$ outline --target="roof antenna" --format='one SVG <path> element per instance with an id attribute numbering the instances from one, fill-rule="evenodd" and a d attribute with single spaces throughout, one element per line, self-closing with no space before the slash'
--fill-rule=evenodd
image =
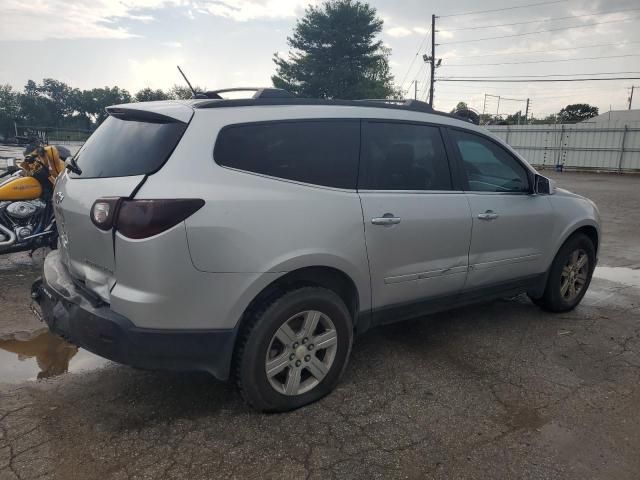
<path id="1" fill-rule="evenodd" d="M 177 68 L 187 84 L 192 93 L 192 98 L 198 98 L 198 95 L 196 91 L 191 84 L 186 76 L 178 64 L 177 67 Z"/>

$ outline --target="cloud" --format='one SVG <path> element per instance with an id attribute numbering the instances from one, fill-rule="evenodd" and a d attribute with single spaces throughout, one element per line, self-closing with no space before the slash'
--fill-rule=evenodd
<path id="1" fill-rule="evenodd" d="M 399 38 L 408 36 L 413 34 L 414 32 L 406 27 L 398 26 L 397 27 L 393 27 L 386 30 L 386 33 L 390 36 L 395 38 Z"/>
<path id="2" fill-rule="evenodd" d="M 289 18 L 294 17 L 302 13 L 305 7 L 309 5 L 309 0 L 217 0 L 211 1 L 197 2 L 196 7 L 198 11 L 239 21 L 245 21 L 259 19 L 270 19 Z"/>
<path id="3" fill-rule="evenodd" d="M 446 30 L 436 29 L 436 30 L 438 37 L 448 39 L 452 38 L 454 35 L 453 33 Z"/>
<path id="4" fill-rule="evenodd" d="M 181 48 L 182 46 L 183 45 L 179 42 L 175 41 L 165 41 L 167 42 L 162 42 L 162 45 L 171 48 Z"/>
<path id="5" fill-rule="evenodd" d="M 399 38 L 406 37 L 412 35 L 419 35 L 423 36 L 428 34 L 430 31 L 430 29 L 423 27 L 418 26 L 411 28 L 399 25 L 386 29 L 385 31 L 388 35 L 395 38 Z"/>
<path id="6" fill-rule="evenodd" d="M 154 16 L 147 14 L 151 10 L 157 10 L 168 7 L 179 7 L 185 16 L 193 20 L 196 13 L 219 16 L 238 21 L 291 18 L 300 15 L 309 4 L 309 0 L 115 0 L 51 0 L 35 2 L 20 0 L 1 0 L 2 24 L 0 31 L 0 40 L 22 40 L 25 25 L 29 26 L 29 40 L 93 38 L 108 39 L 124 39 L 139 36 L 129 28 L 118 24 L 125 20 L 147 23 L 154 21 Z"/>
<path id="7" fill-rule="evenodd" d="M 139 21 L 146 24 L 147 23 L 154 21 L 154 17 L 149 15 L 129 15 L 127 18 L 131 20 Z"/>
<path id="8" fill-rule="evenodd" d="M 156 9 L 175 4 L 181 0 L 132 0 L 128 2 L 117 0 L 50 0 L 46 2 L 29 2 L 21 0 L 3 0 L 0 8 L 3 16 L 0 32 L 0 40 L 23 40 L 25 26 L 29 28 L 29 40 L 95 38 L 123 39 L 139 36 L 124 27 L 116 24 L 121 20 L 126 19 L 147 23 L 153 20 L 152 16 L 140 13 L 141 11 Z"/>
<path id="9" fill-rule="evenodd" d="M 180 56 L 171 56 L 160 58 L 150 58 L 142 60 L 136 59 L 129 59 L 128 61 L 131 84 L 143 86 L 141 88 L 147 87 L 156 88 L 164 88 L 172 83 L 169 79 L 173 80 L 176 76 L 176 65 L 183 64 L 185 60 Z"/>

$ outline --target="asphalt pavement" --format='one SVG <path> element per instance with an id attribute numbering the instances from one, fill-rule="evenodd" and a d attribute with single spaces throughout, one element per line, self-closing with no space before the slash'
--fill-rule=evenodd
<path id="1" fill-rule="evenodd" d="M 507 299 L 374 329 L 357 340 L 348 369 L 336 391 L 318 403 L 287 414 L 258 414 L 245 406 L 233 386 L 215 381 L 206 374 L 183 374 L 142 371 L 108 362 L 50 335 L 33 313 L 28 288 L 41 268 L 43 253 L 11 255 L 0 260 L 0 480 L 19 479 L 274 478 L 415 478 L 640 479 L 640 269 L 640 176 L 547 173 L 562 186 L 588 196 L 598 203 L 603 217 L 604 233 L 598 270 L 584 301 L 575 311 L 557 316 L 542 312 L 525 297 Z"/>

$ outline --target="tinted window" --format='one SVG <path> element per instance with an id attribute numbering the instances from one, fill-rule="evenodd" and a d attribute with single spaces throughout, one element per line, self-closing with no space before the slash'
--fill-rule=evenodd
<path id="1" fill-rule="evenodd" d="M 360 129 L 358 120 L 336 121 L 325 121 L 271 122 L 231 126 L 223 129 L 219 134 L 214 153 L 215 160 L 221 165 L 280 178 L 333 187 L 356 189 Z"/>
<path id="2" fill-rule="evenodd" d="M 110 115 L 91 136 L 77 154 L 76 160 L 83 173 L 78 178 L 114 177 L 138 175 L 153 173 L 164 164 L 179 141 L 187 125 L 179 122 L 157 123 L 120 119 Z"/>
<path id="3" fill-rule="evenodd" d="M 522 164 L 504 149 L 495 143 L 481 136 L 453 129 L 452 134 L 461 156 L 469 185 L 469 190 L 474 191 L 507 192 L 529 192 L 529 183 L 527 171 Z"/>
<path id="4" fill-rule="evenodd" d="M 362 149 L 363 175 L 359 187 L 363 189 L 388 190 L 451 190 L 451 177 L 442 139 L 438 128 L 424 125 L 384 122 L 364 122 L 363 127 L 363 140 Z"/>

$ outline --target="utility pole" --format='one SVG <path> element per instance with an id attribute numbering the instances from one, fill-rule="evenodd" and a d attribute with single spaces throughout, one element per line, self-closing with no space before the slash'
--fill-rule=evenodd
<path id="1" fill-rule="evenodd" d="M 414 83 L 414 99 L 417 100 L 418 96 L 418 80 L 415 80 Z"/>
<path id="2" fill-rule="evenodd" d="M 631 110 L 632 106 L 633 95 L 635 86 L 631 86 L 631 90 L 630 95 L 628 99 L 628 110 Z"/>
<path id="3" fill-rule="evenodd" d="M 528 97 L 526 100 L 525 121 L 525 124 L 527 124 L 528 118 L 529 108 L 530 100 Z"/>
<path id="4" fill-rule="evenodd" d="M 431 108 L 433 108 L 434 98 L 435 66 L 436 68 L 435 51 L 435 23 L 436 15 L 432 13 L 431 32 L 431 58 L 430 79 L 429 100 L 429 104 Z"/>
<path id="5" fill-rule="evenodd" d="M 486 114 L 485 113 L 486 107 L 486 103 L 487 95 L 485 92 L 484 97 L 483 104 L 483 108 L 482 115 Z"/>

